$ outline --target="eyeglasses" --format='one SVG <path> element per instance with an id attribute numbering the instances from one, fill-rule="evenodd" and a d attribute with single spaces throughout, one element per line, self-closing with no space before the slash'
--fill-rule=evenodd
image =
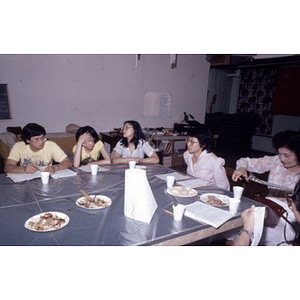
<path id="1" fill-rule="evenodd" d="M 197 143 L 198 143 L 200 142 L 195 142 L 188 139 L 186 139 L 185 142 L 187 144 L 191 143 L 193 145 Z"/>
<path id="2" fill-rule="evenodd" d="M 122 131 L 127 130 L 134 127 L 130 126 L 125 126 L 121 128 Z"/>
<path id="3" fill-rule="evenodd" d="M 39 142 L 43 143 L 47 141 L 47 137 L 46 139 L 44 135 L 43 137 L 32 137 L 31 140 L 32 142 L 37 143 Z"/>

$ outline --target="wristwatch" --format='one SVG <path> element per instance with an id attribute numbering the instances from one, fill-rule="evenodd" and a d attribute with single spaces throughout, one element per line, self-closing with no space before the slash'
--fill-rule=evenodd
<path id="1" fill-rule="evenodd" d="M 248 235 L 250 239 L 250 244 L 253 240 L 253 236 L 254 238 L 253 233 L 249 233 L 251 232 L 246 229 L 242 229 L 239 233 L 239 235 L 243 232 L 244 232 Z"/>

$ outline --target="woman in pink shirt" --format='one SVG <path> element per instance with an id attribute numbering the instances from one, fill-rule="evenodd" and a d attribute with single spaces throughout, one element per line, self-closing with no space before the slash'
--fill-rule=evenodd
<path id="1" fill-rule="evenodd" d="M 213 135 L 211 131 L 205 125 L 189 133 L 186 142 L 188 150 L 183 155 L 185 162 L 187 165 L 187 174 L 192 176 L 203 180 L 208 181 L 210 186 L 216 186 L 227 190 L 231 189 L 229 183 L 224 166 L 226 161 L 222 158 L 218 157 L 212 152 L 213 146 Z"/>

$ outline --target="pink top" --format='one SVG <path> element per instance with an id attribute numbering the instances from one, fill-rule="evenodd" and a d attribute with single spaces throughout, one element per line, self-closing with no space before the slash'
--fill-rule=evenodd
<path id="1" fill-rule="evenodd" d="M 187 150 L 183 155 L 185 162 L 187 165 L 187 174 L 192 176 L 209 182 L 210 186 L 217 186 L 223 189 L 230 190 L 230 186 L 229 183 L 224 166 L 225 162 L 223 158 L 218 157 L 213 153 L 208 153 L 205 149 L 199 157 L 197 162 L 193 165 L 192 158 L 193 154 L 190 154 Z"/>
<path id="2" fill-rule="evenodd" d="M 245 167 L 249 172 L 253 172 L 261 174 L 270 171 L 268 178 L 268 182 L 277 184 L 288 188 L 293 189 L 300 178 L 300 172 L 294 173 L 288 175 L 286 168 L 282 164 L 278 155 L 274 156 L 265 156 L 261 158 L 250 158 L 248 157 L 239 159 L 236 164 L 236 169 L 241 167 Z"/>

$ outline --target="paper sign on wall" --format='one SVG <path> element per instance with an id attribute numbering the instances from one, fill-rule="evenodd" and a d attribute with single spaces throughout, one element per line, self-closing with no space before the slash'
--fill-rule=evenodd
<path id="1" fill-rule="evenodd" d="M 149 116 L 162 117 L 169 117 L 170 115 L 171 95 L 170 93 L 163 93 L 147 92 L 145 93 L 144 102 L 144 115 L 145 117 Z"/>

